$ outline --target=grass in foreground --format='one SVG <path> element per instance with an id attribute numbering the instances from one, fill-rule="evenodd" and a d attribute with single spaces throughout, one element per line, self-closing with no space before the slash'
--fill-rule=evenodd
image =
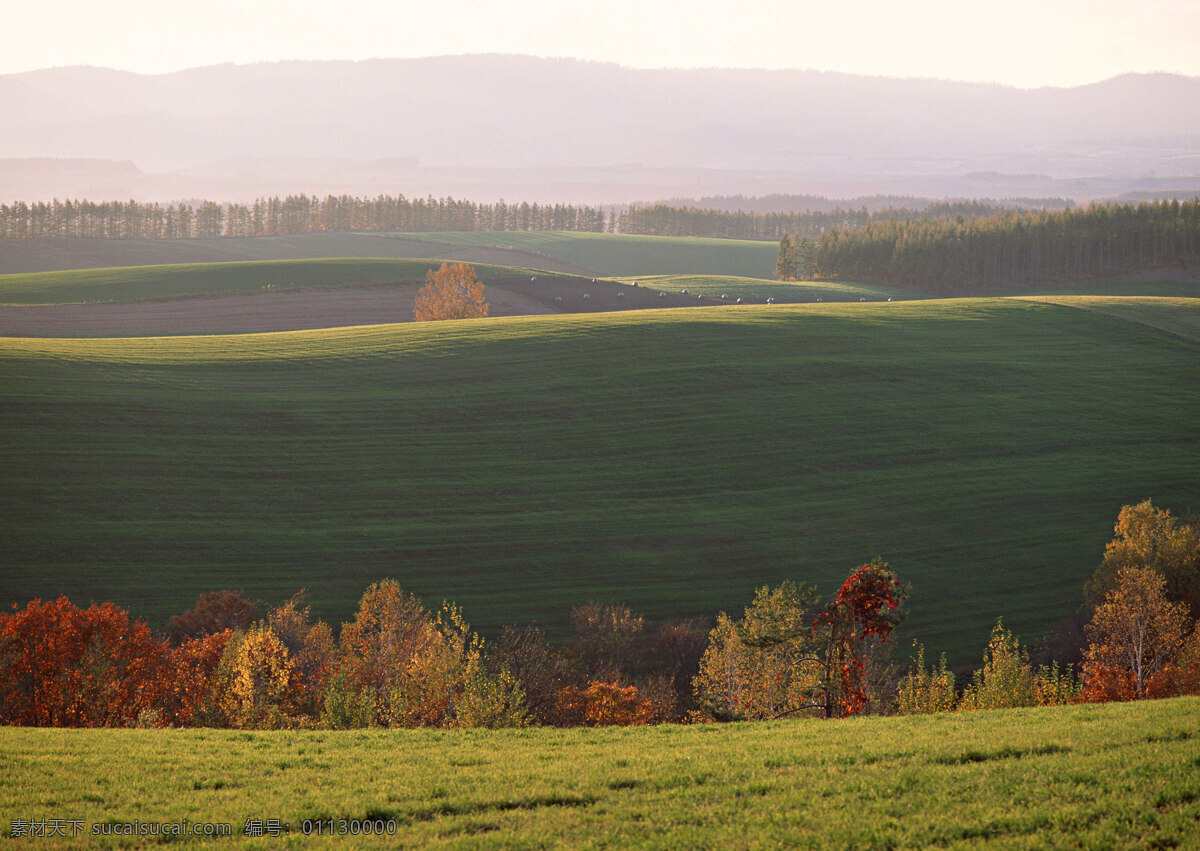
<path id="1" fill-rule="evenodd" d="M 380 843 L 342 836 L 320 841 L 298 835 L 305 820 L 394 819 L 393 844 L 462 847 L 872 847 L 1200 847 L 1200 698 L 1164 701 L 924 716 L 681 727 L 490 731 L 243 732 L 206 730 L 71 730 L 0 728 L 0 757 L 6 780 L 0 787 L 0 826 L 7 831 L 13 819 L 79 819 L 86 830 L 106 822 L 226 822 L 236 838 L 211 840 L 210 845 L 250 847 L 337 847 Z M 243 837 L 248 819 L 276 819 L 292 827 L 287 841 Z"/>
<path id="2" fill-rule="evenodd" d="M 78 604 L 110 599 L 154 623 L 188 608 L 200 592 L 232 587 L 273 602 L 307 586 L 317 614 L 335 624 L 349 620 L 365 587 L 388 575 L 431 603 L 455 599 L 475 626 L 491 634 L 506 622 L 537 620 L 559 637 L 569 630 L 569 608 L 593 599 L 622 601 L 652 617 L 712 617 L 718 610 L 740 611 L 758 586 L 792 578 L 831 593 L 853 566 L 880 554 L 914 588 L 906 630 L 959 665 L 975 664 L 997 616 L 1031 644 L 1074 608 L 1098 561 L 1120 506 L 1149 497 L 1181 514 L 1200 503 L 1200 358 L 1196 343 L 1106 315 L 1021 300 L 962 300 L 874 304 L 741 307 L 465 321 L 257 335 L 101 340 L 0 340 L 0 586 L 5 604 L 67 593 Z"/>

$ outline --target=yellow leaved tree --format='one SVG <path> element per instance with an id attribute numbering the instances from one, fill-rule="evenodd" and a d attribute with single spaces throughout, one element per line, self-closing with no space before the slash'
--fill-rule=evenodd
<path id="1" fill-rule="evenodd" d="M 489 306 L 484 297 L 484 285 L 476 279 L 475 269 L 468 264 L 451 265 L 443 263 L 440 269 L 427 271 L 425 285 L 417 294 L 414 313 L 416 321 L 423 321 L 487 317 Z"/>

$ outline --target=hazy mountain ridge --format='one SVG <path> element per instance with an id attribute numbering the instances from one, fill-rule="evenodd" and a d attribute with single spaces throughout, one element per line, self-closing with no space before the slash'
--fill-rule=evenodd
<path id="1" fill-rule="evenodd" d="M 210 66 L 158 76 L 87 67 L 62 68 L 0 76 L 0 158 L 129 160 L 152 179 L 130 183 L 130 195 L 170 197 L 198 194 L 231 198 L 266 191 L 381 191 L 523 198 L 522 185 L 577 201 L 645 200 L 678 195 L 797 192 L 827 195 L 919 192 L 967 190 L 980 175 L 1012 176 L 1014 194 L 1068 194 L 1056 181 L 1094 181 L 1076 197 L 1152 188 L 1145 179 L 1200 178 L 1200 79 L 1167 74 L 1126 75 L 1078 88 L 1023 89 L 946 81 L 880 78 L 817 71 L 693 70 L 636 70 L 605 63 L 495 55 L 402 60 L 295 62 Z M 25 185 L 0 178 L 0 196 L 31 198 Z M 595 190 L 619 188 L 641 194 L 598 198 Z M 335 189 L 342 168 L 351 185 Z"/>

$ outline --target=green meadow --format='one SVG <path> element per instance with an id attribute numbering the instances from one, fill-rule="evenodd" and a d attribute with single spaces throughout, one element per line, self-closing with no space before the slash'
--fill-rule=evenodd
<path id="1" fill-rule="evenodd" d="M 720 297 L 725 294 L 732 300 L 740 297 L 759 301 L 772 298 L 779 302 L 856 301 L 863 298 L 869 301 L 906 300 L 926 297 L 911 290 L 867 284 L 830 281 L 781 282 L 777 280 L 736 276 L 706 275 L 654 275 L 650 276 L 626 276 L 618 279 L 625 283 L 637 283 L 648 288 L 676 292 L 686 289 L 692 294 Z"/>
<path id="2" fill-rule="evenodd" d="M 39 241 L 9 241 L 0 255 L 0 274 L 9 273 L 113 267 L 323 258 L 441 258 L 456 261 L 532 268 L 602 277 L 661 274 L 713 274 L 773 278 L 778 242 L 563 232 L 422 232 L 418 233 L 316 233 L 281 236 L 207 239 L 154 240 L 115 240 L 87 239 Z"/>
<path id="3" fill-rule="evenodd" d="M 789 579 L 814 583 L 828 595 L 854 566 L 879 554 L 913 587 L 902 646 L 913 636 L 959 665 L 976 664 L 996 617 L 1031 644 L 1074 609 L 1123 505 L 1149 497 L 1181 514 L 1200 505 L 1200 354 L 1196 338 L 1125 315 L 1018 298 L 750 306 L 531 317 L 232 336 L 119 339 L 0 339 L 0 604 L 68 594 L 76 603 L 110 599 L 155 623 L 189 607 L 200 592 L 233 587 L 271 603 L 307 587 L 315 613 L 337 625 L 350 617 L 364 588 L 389 575 L 430 603 L 456 600 L 477 629 L 535 620 L 559 638 L 567 633 L 569 608 L 592 599 L 621 601 L 652 618 L 711 617 L 720 609 L 739 613 L 757 586 Z M 1152 309 L 1192 316 L 1192 302 Z"/>
<path id="4" fill-rule="evenodd" d="M 743 276 L 757 278 L 773 278 L 779 241 L 738 240 L 694 237 L 677 237 L 567 232 L 517 231 L 513 232 L 453 232 L 398 234 L 383 235 L 425 240 L 437 246 L 439 251 L 427 256 L 443 256 L 441 246 L 464 248 L 492 248 L 524 252 L 591 271 L 603 277 L 644 275 L 697 274 Z"/>
<path id="5" fill-rule="evenodd" d="M 389 730 L 281 732 L 210 730 L 79 730 L 0 728 L 0 761 L 6 782 L 0 785 L 0 829 L 57 818 L 65 835 L 54 847 L 140 847 L 164 840 L 132 837 L 97 839 L 91 833 L 130 823 L 228 824 L 229 838 L 175 837 L 180 847 L 403 847 L 890 848 L 941 847 L 1200 848 L 1200 697 L 1159 701 L 907 717 L 640 728 L 485 730 Z M 251 838 L 244 833 L 252 822 L 278 821 L 280 837 Z M 358 820 L 375 822 L 391 834 L 362 836 Z M 13 846 L 48 844 L 46 839 L 13 840 Z"/>
<path id="6" fill-rule="evenodd" d="M 276 290 L 423 282 L 427 271 L 438 267 L 441 261 L 375 258 L 335 259 L 318 259 L 182 264 L 108 268 L 0 275 L 0 304 L 122 303 L 177 296 L 207 295 Z M 481 277 L 528 275 L 530 270 L 481 264 L 475 267 Z"/>

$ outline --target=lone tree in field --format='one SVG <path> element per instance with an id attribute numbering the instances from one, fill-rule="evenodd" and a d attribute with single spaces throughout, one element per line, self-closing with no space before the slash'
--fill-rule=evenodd
<path id="1" fill-rule="evenodd" d="M 474 268 L 467 264 L 443 264 L 439 270 L 427 272 L 425 285 L 416 297 L 414 314 L 417 321 L 441 320 L 487 317 L 489 307 L 484 297 L 484 285 L 476 279 Z"/>

